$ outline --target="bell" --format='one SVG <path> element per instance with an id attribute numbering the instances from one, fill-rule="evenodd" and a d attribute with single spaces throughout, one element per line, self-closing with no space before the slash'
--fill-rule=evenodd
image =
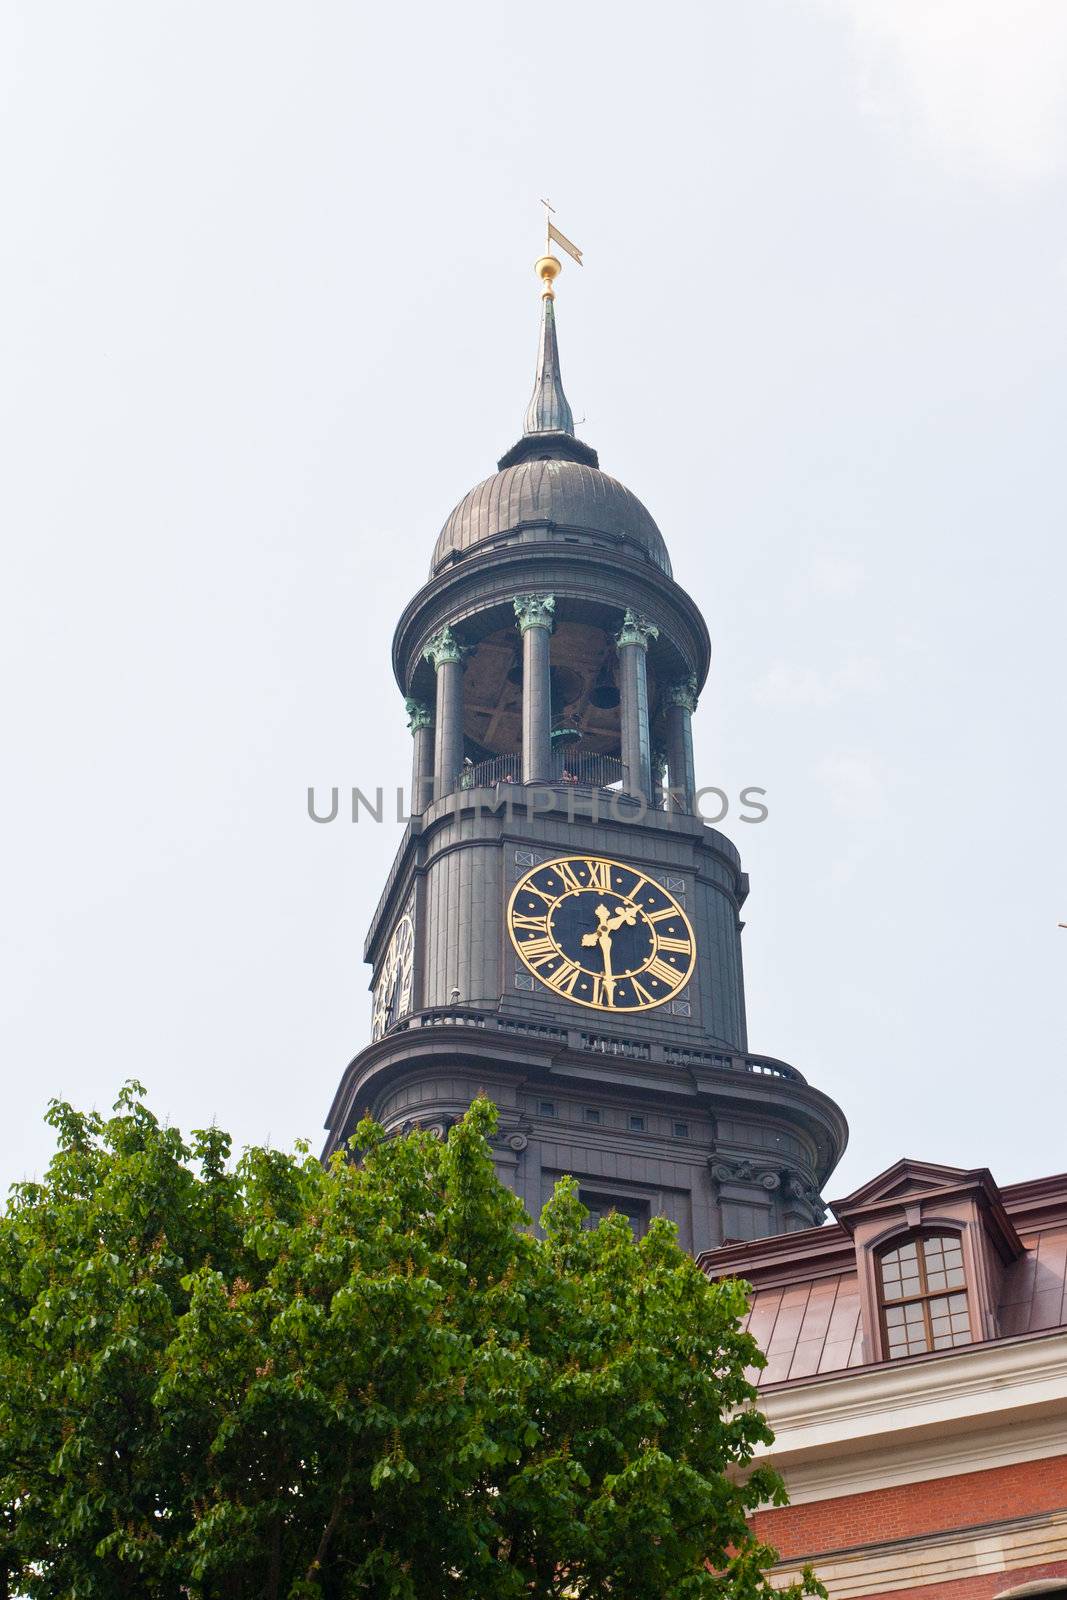
<path id="1" fill-rule="evenodd" d="M 609 661 L 605 659 L 594 687 L 589 697 L 590 703 L 599 709 L 606 710 L 616 709 L 620 702 L 620 693 L 615 684 Z"/>

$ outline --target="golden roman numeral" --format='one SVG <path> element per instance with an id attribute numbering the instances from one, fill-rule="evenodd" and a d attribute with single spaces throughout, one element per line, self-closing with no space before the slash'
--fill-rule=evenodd
<path id="1" fill-rule="evenodd" d="M 596 860 L 588 860 L 586 864 L 589 874 L 589 888 L 608 893 L 611 889 L 611 865 L 607 862 Z"/>
<path id="2" fill-rule="evenodd" d="M 686 939 L 659 937 L 657 945 L 658 949 L 663 951 L 681 953 L 688 955 L 691 949 L 690 941 Z"/>
<path id="3" fill-rule="evenodd" d="M 548 908 L 554 904 L 554 896 L 530 883 L 522 885 L 521 894 L 525 895 L 528 894 L 536 896 L 542 900 Z"/>
<path id="4" fill-rule="evenodd" d="M 657 998 L 644 988 L 637 978 L 632 978 L 631 981 L 633 989 L 641 1002 L 646 1004 L 653 1003 Z"/>
<path id="5" fill-rule="evenodd" d="M 554 972 L 543 979 L 549 986 L 558 992 L 571 997 L 577 980 L 582 974 L 582 969 L 575 963 L 564 959 L 560 967 Z"/>
<path id="6" fill-rule="evenodd" d="M 677 909 L 670 907 L 665 909 L 653 912 L 646 913 L 649 921 L 654 924 L 657 924 L 678 916 Z"/>
<path id="7" fill-rule="evenodd" d="M 671 986 L 677 985 L 681 976 L 678 970 L 657 956 L 653 959 L 645 970 L 647 975 Z"/>
<path id="8" fill-rule="evenodd" d="M 543 934 L 547 933 L 547 918 L 545 914 L 531 915 L 515 913 L 512 918 L 512 927 L 517 930 L 525 930 Z"/>
<path id="9" fill-rule="evenodd" d="M 556 862 L 556 869 L 563 880 L 565 887 L 568 891 L 576 891 L 585 887 L 578 877 L 571 863 L 567 861 Z"/>
<path id="10" fill-rule="evenodd" d="M 594 978 L 594 991 L 593 1004 L 602 1008 L 615 1008 L 614 993 L 616 980 L 607 978 L 601 974 Z"/>
<path id="11" fill-rule="evenodd" d="M 548 961 L 557 957 L 559 953 L 551 939 L 546 936 L 534 938 L 519 942 L 519 947 L 525 960 L 532 965 L 540 966 Z"/>

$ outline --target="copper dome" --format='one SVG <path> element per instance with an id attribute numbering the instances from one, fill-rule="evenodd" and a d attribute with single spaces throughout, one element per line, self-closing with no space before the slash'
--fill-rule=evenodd
<path id="1" fill-rule="evenodd" d="M 627 487 L 595 467 L 570 459 L 526 459 L 507 466 L 472 489 L 450 514 L 437 540 L 431 566 L 431 577 L 476 547 L 493 541 L 506 542 L 541 524 L 563 532 L 605 535 L 629 554 L 649 560 L 670 577 L 672 568 L 661 532 L 647 509 Z"/>

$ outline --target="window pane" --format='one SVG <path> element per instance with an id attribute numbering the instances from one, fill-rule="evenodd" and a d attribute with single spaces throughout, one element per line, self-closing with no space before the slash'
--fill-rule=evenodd
<path id="1" fill-rule="evenodd" d="M 886 1340 L 886 1352 L 889 1357 L 920 1354 L 932 1349 L 946 1349 L 971 1342 L 964 1277 L 962 1243 L 956 1234 L 942 1234 L 905 1240 L 879 1258 L 882 1310 Z"/>

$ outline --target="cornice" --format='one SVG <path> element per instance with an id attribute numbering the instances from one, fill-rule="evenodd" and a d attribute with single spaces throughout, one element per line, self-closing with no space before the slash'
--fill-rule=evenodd
<path id="1" fill-rule="evenodd" d="M 891 1444 L 994 1424 L 998 1427 L 1053 1412 L 1067 1420 L 1067 1330 L 989 1342 L 912 1359 L 853 1369 L 834 1375 L 762 1389 L 759 1402 L 775 1434 L 775 1443 L 758 1451 L 780 1467 L 875 1448 L 884 1452 Z"/>
<path id="2" fill-rule="evenodd" d="M 1062 1173 L 1001 1187 L 1000 1194 L 1005 1209 L 1018 1231 L 1022 1232 L 1067 1223 L 1067 1174 Z"/>
<path id="3" fill-rule="evenodd" d="M 849 1236 L 839 1223 L 825 1225 L 721 1247 L 702 1253 L 697 1264 L 713 1279 L 737 1277 L 747 1280 L 757 1289 L 769 1288 L 845 1271 L 855 1271 L 855 1248 Z"/>
<path id="4" fill-rule="evenodd" d="M 706 679 L 711 657 L 711 639 L 700 608 L 684 588 L 652 563 L 629 555 L 624 549 L 605 550 L 594 545 L 568 544 L 559 539 L 530 539 L 473 554 L 431 578 L 408 602 L 395 629 L 392 652 L 394 676 L 403 693 L 410 693 L 409 677 L 427 639 L 441 627 L 441 620 L 462 622 L 465 606 L 476 612 L 498 603 L 510 605 L 512 596 L 533 587 L 580 600 L 603 599 L 604 585 L 596 580 L 598 572 L 615 582 L 624 577 L 628 590 L 627 602 L 659 622 L 672 646 L 694 657 L 685 664 L 696 677 L 698 693 Z M 540 568 L 535 585 L 530 569 Z"/>
<path id="5" fill-rule="evenodd" d="M 487 1063 L 505 1070 L 520 1070 L 541 1080 L 564 1079 L 685 1097 L 689 1103 L 710 1105 L 712 1111 L 736 1114 L 742 1108 L 802 1126 L 814 1140 L 819 1154 L 819 1176 L 837 1163 L 848 1134 L 840 1109 L 826 1096 L 805 1082 L 728 1068 L 696 1070 L 668 1063 L 664 1047 L 652 1040 L 642 1041 L 649 1055 L 639 1058 L 604 1055 L 580 1046 L 585 1029 L 548 1024 L 539 1033 L 526 1032 L 523 1025 L 500 1013 L 459 1007 L 417 1013 L 398 1028 L 366 1046 L 348 1063 L 327 1118 L 327 1156 L 350 1135 L 354 1105 L 363 1108 L 399 1075 L 430 1063 Z"/>

